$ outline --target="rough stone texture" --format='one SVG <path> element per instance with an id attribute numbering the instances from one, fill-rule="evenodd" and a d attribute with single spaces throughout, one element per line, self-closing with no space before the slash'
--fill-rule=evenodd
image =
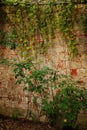
<path id="1" fill-rule="evenodd" d="M 71 75 L 76 80 L 80 81 L 80 83 L 83 87 L 87 89 L 87 37 L 82 35 L 81 36 L 79 31 L 77 32 L 78 38 L 78 43 L 79 54 L 77 57 L 73 58 L 70 57 L 68 51 L 67 47 L 63 40 L 63 38 L 62 40 L 59 33 L 58 37 L 54 40 L 54 47 L 50 48 L 49 48 L 48 52 L 44 55 L 38 56 L 37 59 L 43 61 L 43 64 L 40 65 L 40 67 L 44 66 L 48 66 L 55 69 L 59 70 L 59 72 L 64 74 Z M 12 72 L 12 68 L 9 67 L 5 65 L 0 65 L 0 113 L 12 116 L 16 114 L 17 114 L 21 116 L 26 116 L 28 107 L 32 109 L 33 108 L 35 113 L 37 110 L 37 118 L 39 115 L 39 111 L 37 107 L 32 104 L 31 100 L 32 95 L 29 95 L 28 94 L 28 93 L 23 91 L 22 86 L 17 86 L 15 83 L 14 73 Z M 1 54 L 3 57 L 12 58 L 17 56 L 17 53 L 14 51 L 4 47 L 1 47 L 0 49 L 2 50 Z M 28 102 L 30 102 L 30 106 L 28 106 Z M 86 116 L 83 116 L 84 119 L 87 118 Z M 80 116 L 79 121 L 82 121 L 80 120 L 82 116 Z M 30 101 L 28 99 L 29 96 L 30 96 Z"/>
<path id="2" fill-rule="evenodd" d="M 48 66 L 55 69 L 59 70 L 59 72 L 64 74 L 71 75 L 75 80 L 79 80 L 83 87 L 87 88 L 87 58 L 85 54 L 80 49 L 78 57 L 74 58 L 70 58 L 70 56 L 68 54 L 66 45 L 61 39 L 61 44 L 58 39 L 56 39 L 56 43 L 53 48 L 50 48 L 46 54 L 38 57 L 37 59 L 40 60 L 40 58 L 43 62 L 44 63 L 40 65 L 40 67 L 44 66 Z M 1 113 L 13 115 L 13 111 L 15 114 L 15 109 L 20 109 L 24 111 L 26 113 L 22 115 L 26 115 L 28 106 L 28 93 L 23 91 L 22 86 L 17 86 L 15 83 L 14 73 L 12 72 L 12 68 L 9 67 L 5 65 L 0 65 L 0 111 Z M 9 58 L 16 57 L 16 52 L 7 48 L 2 48 L 3 52 L 3 56 Z M 30 107 L 35 109 L 33 110 L 36 111 L 37 107 L 36 109 L 31 102 L 31 104 Z M 31 101 L 31 97 L 30 95 L 30 99 Z M 84 49 L 84 44 L 83 47 Z M 38 117 L 38 112 L 37 115 Z M 11 109 L 12 107 L 12 111 Z"/>

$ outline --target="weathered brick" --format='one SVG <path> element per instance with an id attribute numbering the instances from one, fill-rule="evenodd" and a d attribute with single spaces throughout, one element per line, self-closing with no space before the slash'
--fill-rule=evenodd
<path id="1" fill-rule="evenodd" d="M 78 51 L 79 49 L 79 54 L 77 57 L 73 58 L 70 57 L 67 46 L 64 41 L 64 38 L 62 38 L 62 33 L 58 32 L 58 35 L 52 38 L 54 45 L 48 49 L 47 53 L 43 55 L 44 54 L 39 55 L 38 53 L 37 57 L 36 62 L 40 61 L 40 64 L 38 68 L 43 68 L 41 67 L 47 66 L 58 70 L 61 75 L 61 73 L 63 74 L 72 75 L 73 79 L 78 80 L 80 81 L 80 85 L 82 84 L 83 87 L 87 88 L 87 37 L 82 33 L 77 25 L 76 26 L 76 30 L 74 31 L 74 35 L 76 36 Z M 2 96 L 2 98 L 0 98 L 0 113 L 8 114 L 12 114 L 14 111 L 15 107 L 16 107 L 20 110 L 26 110 L 22 112 L 25 112 L 27 110 L 28 104 L 28 92 L 23 91 L 23 84 L 19 85 L 16 85 L 14 75 L 11 68 L 4 65 L 0 65 L 0 96 Z M 2 47 L 2 52 L 0 52 L 0 53 L 4 58 L 8 58 L 10 59 L 14 57 L 17 58 L 18 54 L 17 50 L 15 51 L 11 50 L 7 47 Z M 29 101 L 31 109 L 35 109 L 33 111 L 37 113 L 38 113 L 37 107 L 32 103 L 32 94 L 29 98 Z M 37 36 L 36 39 L 38 41 L 42 42 L 42 40 L 41 38 Z M 5 25 L 6 30 L 10 29 L 11 27 L 7 25 Z M 44 118 L 43 116 L 42 118 Z"/>
<path id="2" fill-rule="evenodd" d="M 73 76 L 77 76 L 77 69 L 71 69 L 71 75 Z"/>

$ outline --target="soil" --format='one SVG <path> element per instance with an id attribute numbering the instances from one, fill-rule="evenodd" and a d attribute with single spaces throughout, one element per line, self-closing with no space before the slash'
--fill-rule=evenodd
<path id="1" fill-rule="evenodd" d="M 27 119 L 22 118 L 18 119 L 13 119 L 13 118 L 1 115 L 0 116 L 0 130 L 61 130 L 59 128 L 55 128 L 48 123 L 44 123 L 40 122 L 30 121 Z M 63 130 L 76 130 L 78 129 L 73 129 L 69 127 L 64 127 Z M 86 127 L 84 129 L 83 127 L 79 130 L 87 130 Z"/>
<path id="2" fill-rule="evenodd" d="M 24 119 L 13 119 L 9 117 L 5 117 L 1 115 L 0 116 L 0 130 L 53 130 L 53 129 L 48 123 L 36 122 L 31 121 Z"/>

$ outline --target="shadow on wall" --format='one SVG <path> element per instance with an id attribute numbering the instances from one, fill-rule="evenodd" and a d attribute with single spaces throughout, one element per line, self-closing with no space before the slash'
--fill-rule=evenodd
<path id="1" fill-rule="evenodd" d="M 2 3 L 1 5 L 1 0 L 0 1 L 0 32 L 3 31 L 5 23 L 6 23 L 6 17 L 7 15 L 5 11 L 4 10 L 5 7 Z"/>
<path id="2" fill-rule="evenodd" d="M 2 45 L 3 41 L 3 40 L 5 37 L 4 33 L 6 21 L 7 13 L 3 10 L 6 8 L 5 5 L 4 6 L 1 2 L 1 0 L 0 1 L 0 50 L 1 50 L 3 43 Z M 0 55 L 4 56 L 3 55 L 4 52 L 0 51 Z"/>
<path id="3" fill-rule="evenodd" d="M 86 62 L 87 60 L 87 5 L 84 6 L 84 11 L 81 18 L 82 18 L 81 21 L 83 27 L 82 28 L 82 29 L 84 33 L 84 35 L 83 39 L 84 45 L 83 43 L 84 48 L 83 52 L 86 56 Z M 86 2 L 87 2 L 87 0 L 83 0 Z"/>
<path id="4" fill-rule="evenodd" d="M 1 45 L 3 40 L 5 37 L 4 33 L 5 29 L 5 27 L 7 20 L 6 22 L 7 14 L 5 11 L 6 5 L 5 6 L 2 2 L 2 0 L 0 0 L 0 45 Z"/>

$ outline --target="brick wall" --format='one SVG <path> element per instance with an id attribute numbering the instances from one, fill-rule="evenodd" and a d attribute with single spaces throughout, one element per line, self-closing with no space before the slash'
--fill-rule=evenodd
<path id="1" fill-rule="evenodd" d="M 55 69 L 59 70 L 59 72 L 64 74 L 71 75 L 76 80 L 78 80 L 83 87 L 87 88 L 87 58 L 84 52 L 86 49 L 87 40 L 83 40 L 85 39 L 83 37 L 82 40 L 80 36 L 81 42 L 80 40 L 80 45 L 78 45 L 79 50 L 79 54 L 78 57 L 74 58 L 70 58 L 70 57 L 67 50 L 66 44 L 60 39 L 59 38 L 55 39 L 56 44 L 55 44 L 53 48 L 50 48 L 46 54 L 38 57 L 37 60 L 39 59 L 43 60 L 43 64 L 39 66 L 48 66 Z M 28 106 L 27 101 L 28 103 L 28 96 L 27 92 L 23 92 L 22 88 L 19 88 L 23 86 L 17 86 L 15 83 L 14 73 L 12 72 L 12 68 L 9 67 L 5 65 L 0 65 L 0 113 L 12 114 L 12 111 L 17 108 L 25 110 L 25 114 Z M 7 58 L 16 57 L 16 53 L 15 51 L 4 48 L 1 49 L 3 49 L 3 53 L 4 57 L 9 57 Z M 33 104 L 31 103 L 31 107 L 32 106 Z M 84 43 L 81 43 L 82 42 Z"/>
<path id="2" fill-rule="evenodd" d="M 71 58 L 68 52 L 68 49 L 64 41 L 61 37 L 61 36 L 60 32 L 54 40 L 54 44 L 55 43 L 53 47 L 48 49 L 48 51 L 43 55 L 39 55 L 37 58 L 37 60 L 42 60 L 43 62 L 40 66 L 40 67 L 44 66 L 48 66 L 55 69 L 59 70 L 59 72 L 64 74 L 71 75 L 74 79 L 79 81 L 81 86 L 87 89 L 87 36 L 86 36 L 81 32 L 79 30 L 75 30 L 75 32 L 78 37 L 78 45 L 79 54 L 77 57 L 73 58 Z M 38 118 L 39 112 L 38 108 L 35 107 L 31 101 L 32 95 L 30 94 L 29 96 L 28 93 L 23 91 L 22 86 L 19 86 L 15 84 L 15 81 L 14 74 L 11 67 L 9 67 L 5 65 L 0 65 L 0 113 L 13 116 L 11 115 L 17 114 L 21 116 L 26 116 L 27 112 L 27 108 L 30 107 L 31 110 L 33 107 L 33 110 L 36 114 Z M 17 52 L 5 47 L 0 46 L 1 54 L 2 56 L 10 59 L 13 57 L 17 57 Z M 30 96 L 30 106 L 28 106 L 28 101 L 29 103 L 28 97 Z M 7 25 L 4 25 L 4 28 L 8 28 Z"/>

